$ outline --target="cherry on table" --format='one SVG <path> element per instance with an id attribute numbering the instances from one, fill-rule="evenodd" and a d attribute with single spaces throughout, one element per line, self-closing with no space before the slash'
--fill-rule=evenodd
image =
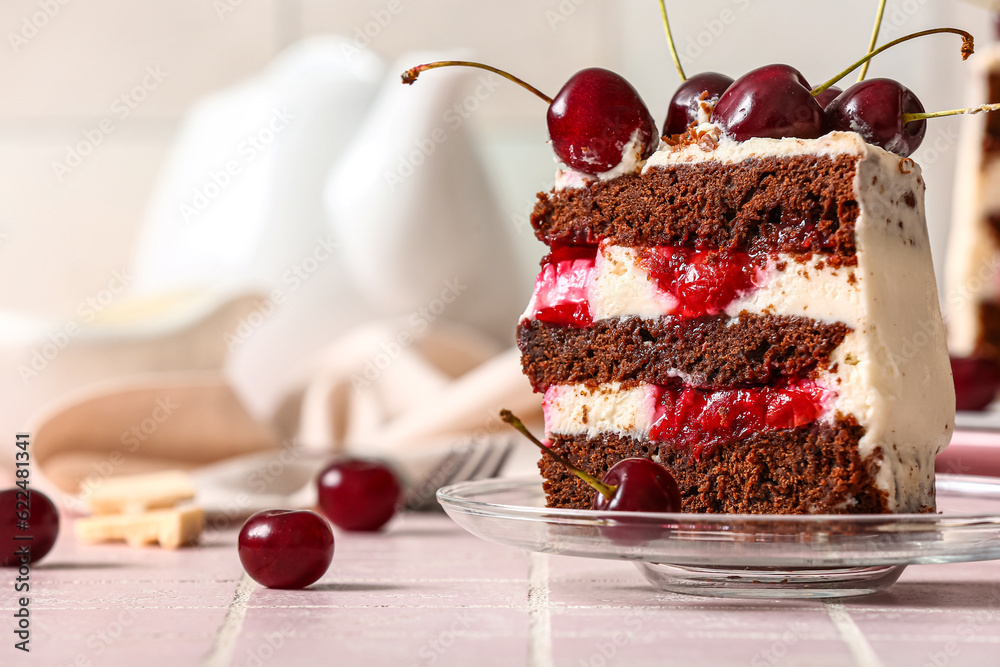
<path id="1" fill-rule="evenodd" d="M 904 114 L 924 112 L 924 108 L 914 93 L 898 82 L 891 79 L 875 78 L 854 84 L 835 99 L 826 109 L 828 124 L 833 129 L 858 132 L 867 142 L 881 147 L 902 157 L 910 156 L 920 145 L 926 132 L 926 119 L 904 122 Z"/>
<path id="2" fill-rule="evenodd" d="M 659 138 L 653 118 L 636 90 L 620 75 L 602 68 L 588 68 L 575 73 L 552 100 L 547 113 L 548 130 L 555 153 L 566 165 L 575 170 L 593 175 L 611 170 L 623 161 L 627 145 L 635 136 L 642 159 L 648 157 L 658 146 Z"/>
<path id="3" fill-rule="evenodd" d="M 252 515 L 241 529 L 238 540 L 238 553 L 244 569 L 256 581 L 267 588 L 288 589 L 300 589 L 310 585 L 322 577 L 331 563 L 334 551 L 334 538 L 332 530 L 326 520 L 315 512 L 304 510 L 265 510 Z"/>
<path id="4" fill-rule="evenodd" d="M 319 508 L 336 527 L 352 531 L 377 531 L 393 517 L 401 494 L 401 488 L 397 477 L 389 467 L 379 462 L 359 459 L 348 459 L 332 463 L 319 474 L 318 481 Z"/>
<path id="5" fill-rule="evenodd" d="M 756 69 L 737 79 L 720 98 L 713 112 L 712 121 L 734 140 L 741 141 L 756 137 L 775 138 L 795 137 L 800 138 L 818 138 L 823 132 L 823 109 L 811 93 L 810 86 L 799 71 L 787 65 L 775 64 Z"/>
<path id="6" fill-rule="evenodd" d="M 950 357 L 956 393 L 956 409 L 961 410 L 977 411 L 984 409 L 993 402 L 1000 388 L 1000 367 L 994 362 L 986 359 L 976 358 L 964 358 Z"/>
<path id="7" fill-rule="evenodd" d="M 672 97 L 664 123 L 663 134 L 668 135 L 682 134 L 691 123 L 697 121 L 701 107 L 703 101 L 718 100 L 733 82 L 732 78 L 716 72 L 703 72 L 690 77 L 679 86 Z"/>
<path id="8" fill-rule="evenodd" d="M 29 550 L 29 563 L 33 563 L 41 559 L 51 550 L 58 536 L 60 522 L 58 512 L 52 501 L 42 492 L 30 489 L 27 491 L 17 487 L 0 491 L 0 567 L 19 567 L 22 563 L 17 549 L 27 546 Z M 27 529 L 19 527 L 21 520 L 26 523 Z M 32 540 L 16 539 L 31 536 Z"/>

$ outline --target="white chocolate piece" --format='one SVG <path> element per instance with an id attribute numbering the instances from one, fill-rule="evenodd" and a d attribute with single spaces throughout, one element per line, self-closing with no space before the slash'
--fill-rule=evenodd
<path id="1" fill-rule="evenodd" d="M 83 496 L 90 510 L 96 515 L 123 514 L 137 514 L 156 509 L 173 507 L 179 503 L 192 500 L 195 495 L 195 486 L 189 474 L 179 470 L 108 478 Z"/>
<path id="2" fill-rule="evenodd" d="M 140 547 L 158 543 L 162 547 L 172 549 L 194 542 L 202 532 L 205 524 L 205 514 L 201 508 L 193 505 L 171 509 L 159 510 L 136 514 L 106 515 L 77 519 L 75 523 L 75 533 L 78 541 L 89 544 L 113 541 L 123 541 L 130 547 Z"/>

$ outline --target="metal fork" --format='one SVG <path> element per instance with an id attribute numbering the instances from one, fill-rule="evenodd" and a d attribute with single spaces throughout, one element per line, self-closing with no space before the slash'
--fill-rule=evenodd
<path id="1" fill-rule="evenodd" d="M 435 495 L 439 488 L 450 484 L 466 481 L 494 478 L 500 475 L 515 447 L 513 437 L 503 442 L 470 443 L 454 448 L 423 479 L 412 485 L 401 502 L 401 507 L 408 510 L 422 511 L 427 510 L 441 510 Z"/>

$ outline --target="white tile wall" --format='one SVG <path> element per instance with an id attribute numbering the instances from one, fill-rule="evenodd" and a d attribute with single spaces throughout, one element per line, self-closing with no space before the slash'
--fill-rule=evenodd
<path id="1" fill-rule="evenodd" d="M 469 55 L 507 68 L 553 94 L 572 72 L 594 64 L 619 70 L 636 85 L 659 121 L 677 81 L 668 56 L 655 0 L 513 0 L 501 3 L 448 0 L 174 0 L 154 3 L 119 0 L 7 0 L 0 4 L 0 198 L 0 307 L 56 312 L 72 309 L 81 298 L 103 287 L 111 270 L 126 264 L 135 228 L 181 115 L 199 96 L 256 72 L 280 49 L 300 36 L 336 32 L 359 37 L 359 44 L 390 61 L 411 50 L 466 50 Z M 876 1 L 794 2 L 787 0 L 676 0 L 670 3 L 675 32 L 690 71 L 715 69 L 735 75 L 767 62 L 790 62 L 818 82 L 864 52 Z M 538 100 L 511 85 L 497 92 L 473 119 L 488 166 L 527 261 L 542 252 L 523 223 L 535 192 L 550 183 L 552 163 L 545 141 L 544 108 Z M 950 108 L 963 102 L 957 37 L 934 36 L 887 53 L 872 66 L 872 74 L 897 77 L 916 91 L 929 109 Z M 931 26 L 952 24 L 974 30 L 984 43 L 992 39 L 989 15 L 955 0 L 890 0 L 885 34 L 890 37 Z M 947 140 L 954 120 L 940 120 L 930 127 L 928 146 L 940 135 L 945 149 L 916 154 L 926 167 L 931 228 L 938 249 L 944 246 L 955 148 Z M 60 182 L 51 165 L 105 117 L 113 120 L 113 130 L 78 168 Z M 112 111 L 112 103 L 141 84 L 149 66 L 166 73 L 123 120 Z"/>

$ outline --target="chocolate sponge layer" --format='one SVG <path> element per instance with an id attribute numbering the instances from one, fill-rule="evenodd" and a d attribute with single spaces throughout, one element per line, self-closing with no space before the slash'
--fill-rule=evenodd
<path id="1" fill-rule="evenodd" d="M 858 157 L 853 155 L 827 156 L 805 156 L 753 158 L 729 165 L 718 161 L 682 163 L 594 183 L 587 187 L 540 193 L 531 218 L 537 236 L 546 243 L 594 243 L 604 237 L 619 245 L 704 245 L 721 248 L 762 249 L 793 253 L 821 252 L 830 256 L 833 264 L 855 265 L 854 225 L 860 211 L 853 189 Z"/>
<path id="2" fill-rule="evenodd" d="M 604 434 L 598 437 L 552 435 L 553 449 L 569 459 L 571 463 L 600 478 L 615 462 L 632 457 L 651 458 L 655 455 L 674 476 L 681 490 L 683 511 L 710 513 L 792 514 L 815 513 L 888 513 L 885 494 L 874 485 L 874 474 L 881 450 L 864 460 L 858 455 L 858 442 L 865 430 L 850 420 L 841 420 L 833 424 L 815 424 L 801 428 L 757 433 L 747 438 L 717 446 L 695 457 L 690 449 L 613 434 Z M 539 461 L 549 507 L 589 509 L 595 491 L 547 456 Z"/>
<path id="3" fill-rule="evenodd" d="M 695 319 L 664 318 L 649 320 L 634 317 L 599 320 L 584 329 L 547 324 L 536 320 L 526 320 L 519 325 L 517 336 L 522 355 L 522 368 L 538 392 L 553 384 L 568 383 L 638 382 L 669 385 L 681 374 L 691 384 L 703 387 L 722 387 L 770 385 L 783 378 L 796 379 L 827 367 L 830 355 L 852 329 L 841 323 L 830 324 L 795 316 L 744 314 L 733 320 L 724 315 Z"/>

